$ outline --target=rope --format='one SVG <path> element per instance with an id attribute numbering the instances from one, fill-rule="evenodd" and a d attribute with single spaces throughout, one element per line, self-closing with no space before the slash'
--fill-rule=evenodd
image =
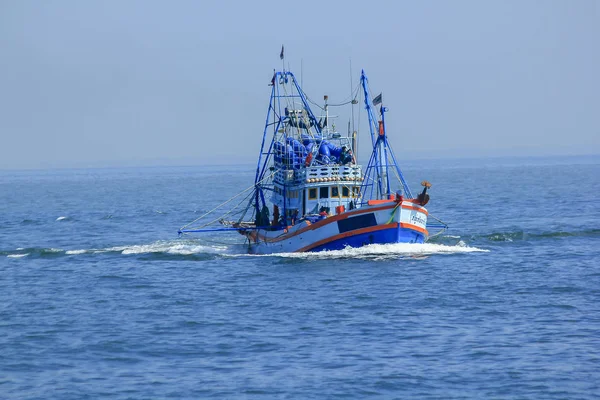
<path id="1" fill-rule="evenodd" d="M 357 86 L 353 93 L 352 92 L 348 98 L 347 96 L 347 101 L 345 100 L 340 103 L 328 103 L 327 105 L 330 107 L 337 107 L 346 105 L 351 103 L 355 100 L 357 99 L 358 94 L 360 86 Z M 306 98 L 309 102 L 323 111 L 325 111 L 325 108 L 321 106 L 314 101 L 303 91 L 302 92 Z"/>
<path id="2" fill-rule="evenodd" d="M 395 213 L 399 206 L 400 206 L 401 202 L 399 201 L 395 207 L 393 208 L 390 219 L 386 222 L 386 224 L 390 224 L 394 218 Z"/>
<path id="3" fill-rule="evenodd" d="M 258 182 L 246 189 L 224 202 L 202 215 L 191 222 L 181 227 L 180 230 L 182 230 L 188 227 L 196 222 L 201 219 L 207 216 L 223 206 L 227 204 L 236 198 L 240 196 L 251 189 L 255 189 L 259 184 L 275 175 L 276 171 L 275 170 L 272 174 L 266 177 L 262 180 Z"/>
<path id="4" fill-rule="evenodd" d="M 198 229 L 201 229 L 218 221 L 228 215 L 234 212 L 235 209 L 241 204 L 246 201 L 249 197 L 253 195 L 253 193 L 249 193 L 246 197 L 235 206 L 229 211 L 217 218 L 199 227 Z"/>
<path id="5" fill-rule="evenodd" d="M 430 215 L 428 216 L 434 219 L 445 226 L 444 230 L 448 228 L 448 224 L 447 224 L 441 220 L 436 217 L 432 215 Z"/>
<path id="6" fill-rule="evenodd" d="M 430 239 L 441 234 L 447 230 L 448 229 L 448 225 L 447 224 L 436 217 L 432 215 L 429 215 L 429 217 L 434 219 L 438 222 L 444 225 L 444 227 L 440 229 L 437 233 L 434 234 L 429 236 L 429 240 Z"/>

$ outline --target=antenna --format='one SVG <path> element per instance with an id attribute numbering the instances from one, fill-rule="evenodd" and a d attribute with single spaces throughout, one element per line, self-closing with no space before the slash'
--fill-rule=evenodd
<path id="1" fill-rule="evenodd" d="M 357 134 L 355 128 L 355 124 L 354 107 L 357 102 L 356 99 L 352 98 L 351 103 L 351 109 L 352 131 L 352 150 L 354 154 L 358 157 L 358 143 Z M 351 97 L 354 93 L 353 88 L 353 83 L 352 62 L 351 57 L 349 57 L 349 67 L 350 77 Z M 349 122 L 348 130 L 350 131 L 350 124 Z"/>
<path id="2" fill-rule="evenodd" d="M 351 56 L 349 59 L 350 84 L 351 90 L 351 97 L 353 94 L 353 82 L 352 69 L 352 65 Z M 354 132 L 354 107 L 355 103 L 353 98 L 351 104 L 352 104 L 351 108 L 352 122 L 352 129 Z"/>

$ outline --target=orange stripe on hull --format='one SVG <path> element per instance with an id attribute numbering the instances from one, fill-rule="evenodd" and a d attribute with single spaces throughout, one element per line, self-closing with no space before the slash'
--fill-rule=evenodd
<path id="1" fill-rule="evenodd" d="M 342 233 L 330 237 L 316 242 L 312 244 L 295 251 L 296 252 L 305 252 L 325 244 L 344 238 L 361 234 L 373 232 L 381 230 L 396 228 L 398 227 L 398 223 L 395 222 L 390 224 L 380 225 L 369 227 L 364 228 Z"/>
<path id="2" fill-rule="evenodd" d="M 411 224 L 407 223 L 400 223 L 400 227 L 403 228 L 414 230 L 424 234 L 424 235 L 428 236 L 428 232 L 427 230 L 416 225 Z"/>

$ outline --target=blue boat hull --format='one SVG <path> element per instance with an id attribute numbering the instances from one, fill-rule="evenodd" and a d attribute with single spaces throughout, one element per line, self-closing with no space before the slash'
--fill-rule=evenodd
<path id="1" fill-rule="evenodd" d="M 327 250 L 341 250 L 347 247 L 360 247 L 371 244 L 411 243 L 424 243 L 425 239 L 424 235 L 414 230 L 398 227 L 388 229 L 354 235 L 330 242 L 321 246 L 315 247 L 309 251 L 315 252 Z"/>

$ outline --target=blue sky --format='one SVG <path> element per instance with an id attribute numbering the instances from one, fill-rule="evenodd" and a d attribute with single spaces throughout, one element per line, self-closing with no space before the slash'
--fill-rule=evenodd
<path id="1" fill-rule="evenodd" d="M 373 91 L 384 93 L 389 135 L 399 158 L 573 155 L 600 153 L 600 2 L 595 0 L 559 1 L 378 1 L 367 7 L 364 1 L 245 2 L 237 1 L 0 1 L 0 169 L 253 162 L 257 155 L 267 106 L 272 69 L 280 67 L 279 50 L 285 43 L 286 61 L 298 76 L 302 62 L 304 89 L 315 99 L 327 93 L 332 103 L 349 95 L 349 59 L 356 79 L 362 67 L 368 73 Z"/>

